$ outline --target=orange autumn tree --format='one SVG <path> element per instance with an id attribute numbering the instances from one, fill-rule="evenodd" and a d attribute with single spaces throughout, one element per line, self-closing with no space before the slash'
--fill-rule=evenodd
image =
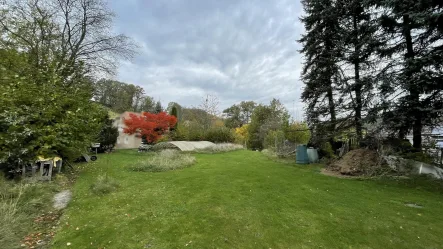
<path id="1" fill-rule="evenodd" d="M 169 115 L 165 112 L 161 112 L 157 114 L 150 113 L 146 112 L 142 112 L 141 114 L 135 114 L 131 113 L 129 118 L 124 120 L 126 127 L 124 130 L 124 133 L 132 135 L 132 134 L 136 134 L 146 139 L 148 143 L 153 143 L 162 137 L 163 134 L 169 130 L 169 128 L 174 127 L 177 122 L 177 118 L 175 116 Z"/>

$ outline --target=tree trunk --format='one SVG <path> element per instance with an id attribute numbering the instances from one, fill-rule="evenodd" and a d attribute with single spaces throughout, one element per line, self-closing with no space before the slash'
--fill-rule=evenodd
<path id="1" fill-rule="evenodd" d="M 331 126 L 330 131 L 333 132 L 335 131 L 336 119 L 335 105 L 334 103 L 332 87 L 332 81 L 328 89 L 327 94 L 329 109 L 331 117 Z"/>
<path id="2" fill-rule="evenodd" d="M 419 96 L 419 92 L 416 88 L 415 84 L 408 84 L 410 97 L 409 100 L 412 107 L 412 111 L 413 127 L 412 125 L 413 133 L 413 147 L 417 149 L 422 149 L 422 126 L 421 113 L 419 109 L 418 109 L 420 102 Z M 406 42 L 406 47 L 407 51 L 405 56 L 406 62 L 406 76 L 407 80 L 411 80 L 413 74 L 413 70 L 411 69 L 411 65 L 409 61 L 410 60 L 414 59 L 415 56 L 413 48 L 413 44 L 412 40 L 409 15 L 403 15 L 403 31 Z"/>
<path id="3" fill-rule="evenodd" d="M 355 15 L 353 18 L 353 26 L 355 34 L 354 41 L 354 50 L 355 48 L 354 54 L 355 58 L 354 59 L 355 87 L 355 123 L 357 139 L 357 144 L 359 144 L 362 139 L 362 124 L 361 119 L 362 119 L 361 115 L 362 109 L 362 88 L 360 80 L 360 49 L 358 44 L 359 39 L 358 34 L 358 27 L 357 18 Z"/>

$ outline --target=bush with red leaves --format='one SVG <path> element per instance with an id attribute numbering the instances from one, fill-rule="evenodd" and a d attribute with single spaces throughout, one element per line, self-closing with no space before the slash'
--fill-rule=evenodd
<path id="1" fill-rule="evenodd" d="M 177 118 L 175 116 L 169 115 L 165 112 L 161 112 L 157 114 L 150 113 L 146 112 L 142 112 L 141 115 L 133 114 L 129 114 L 130 116 L 129 118 L 124 120 L 126 127 L 124 130 L 124 133 L 132 135 L 132 134 L 136 134 L 140 136 L 145 138 L 148 143 L 155 143 L 159 139 L 172 127 L 174 127 L 177 122 Z"/>

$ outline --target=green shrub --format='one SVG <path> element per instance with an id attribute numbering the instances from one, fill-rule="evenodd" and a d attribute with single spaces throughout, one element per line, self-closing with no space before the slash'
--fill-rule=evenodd
<path id="1" fill-rule="evenodd" d="M 171 140 L 169 135 L 167 134 L 163 135 L 155 142 L 157 143 L 166 142 Z"/>
<path id="2" fill-rule="evenodd" d="M 308 123 L 299 122 L 295 122 L 291 124 L 290 124 L 288 128 L 285 131 L 285 137 L 290 141 L 296 144 L 306 144 L 310 141 L 311 135 L 309 128 L 307 124 Z"/>
<path id="3" fill-rule="evenodd" d="M 320 147 L 319 152 L 319 156 L 322 158 L 334 158 L 336 157 L 331 144 L 330 142 L 324 142 Z"/>
<path id="4" fill-rule="evenodd" d="M 194 164 L 196 160 L 194 156 L 187 154 L 180 153 L 179 151 L 167 149 L 155 154 L 154 156 L 145 160 L 134 163 L 129 165 L 128 168 L 134 171 L 151 172 L 159 172 L 179 169 L 183 168 L 188 167 Z"/>
<path id="5" fill-rule="evenodd" d="M 235 141 L 235 136 L 234 132 L 230 129 L 226 127 L 216 127 L 209 129 L 206 133 L 203 140 L 209 141 L 215 143 L 231 143 Z"/>
<path id="6" fill-rule="evenodd" d="M 182 123 L 178 123 L 175 129 L 171 134 L 171 139 L 175 141 L 200 141 L 204 140 L 204 130 L 202 126 L 197 123 L 193 122 L 189 122 L 185 123 L 181 122 Z"/>
<path id="7" fill-rule="evenodd" d="M 275 147 L 280 145 L 278 144 L 282 144 L 282 143 L 285 139 L 285 135 L 283 131 L 281 130 L 271 130 L 270 132 L 269 130 L 264 140 L 264 148 L 269 149 L 278 149 Z"/>
<path id="8" fill-rule="evenodd" d="M 152 146 L 151 150 L 154 151 L 160 151 L 169 149 L 170 150 L 176 150 L 177 148 L 176 146 L 171 143 L 165 142 L 160 142 L 162 143 L 158 143 L 153 146 Z"/>
<path id="9" fill-rule="evenodd" d="M 117 190 L 119 186 L 118 182 L 114 179 L 106 175 L 101 175 L 97 177 L 96 181 L 92 184 L 90 188 L 93 193 L 97 195 L 102 195 L 107 194 L 113 192 Z"/>
<path id="10" fill-rule="evenodd" d="M 411 152 L 402 154 L 402 155 L 403 158 L 417 161 L 429 164 L 433 164 L 434 162 L 433 158 L 430 155 L 423 152 Z"/>
<path id="11" fill-rule="evenodd" d="M 119 135 L 118 128 L 113 126 L 113 121 L 114 120 L 110 119 L 109 115 L 107 115 L 103 118 L 102 122 L 103 122 L 102 128 L 99 134 L 97 142 L 100 143 L 100 147 L 97 149 L 99 153 L 100 152 L 112 151 L 117 141 L 117 139 Z"/>

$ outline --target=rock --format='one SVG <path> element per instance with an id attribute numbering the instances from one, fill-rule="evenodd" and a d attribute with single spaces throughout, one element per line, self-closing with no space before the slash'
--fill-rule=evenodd
<path id="1" fill-rule="evenodd" d="M 54 202 L 53 207 L 56 209 L 60 210 L 66 208 L 68 204 L 72 197 L 72 194 L 70 190 L 65 190 L 63 191 L 58 193 L 54 196 L 53 200 Z"/>

